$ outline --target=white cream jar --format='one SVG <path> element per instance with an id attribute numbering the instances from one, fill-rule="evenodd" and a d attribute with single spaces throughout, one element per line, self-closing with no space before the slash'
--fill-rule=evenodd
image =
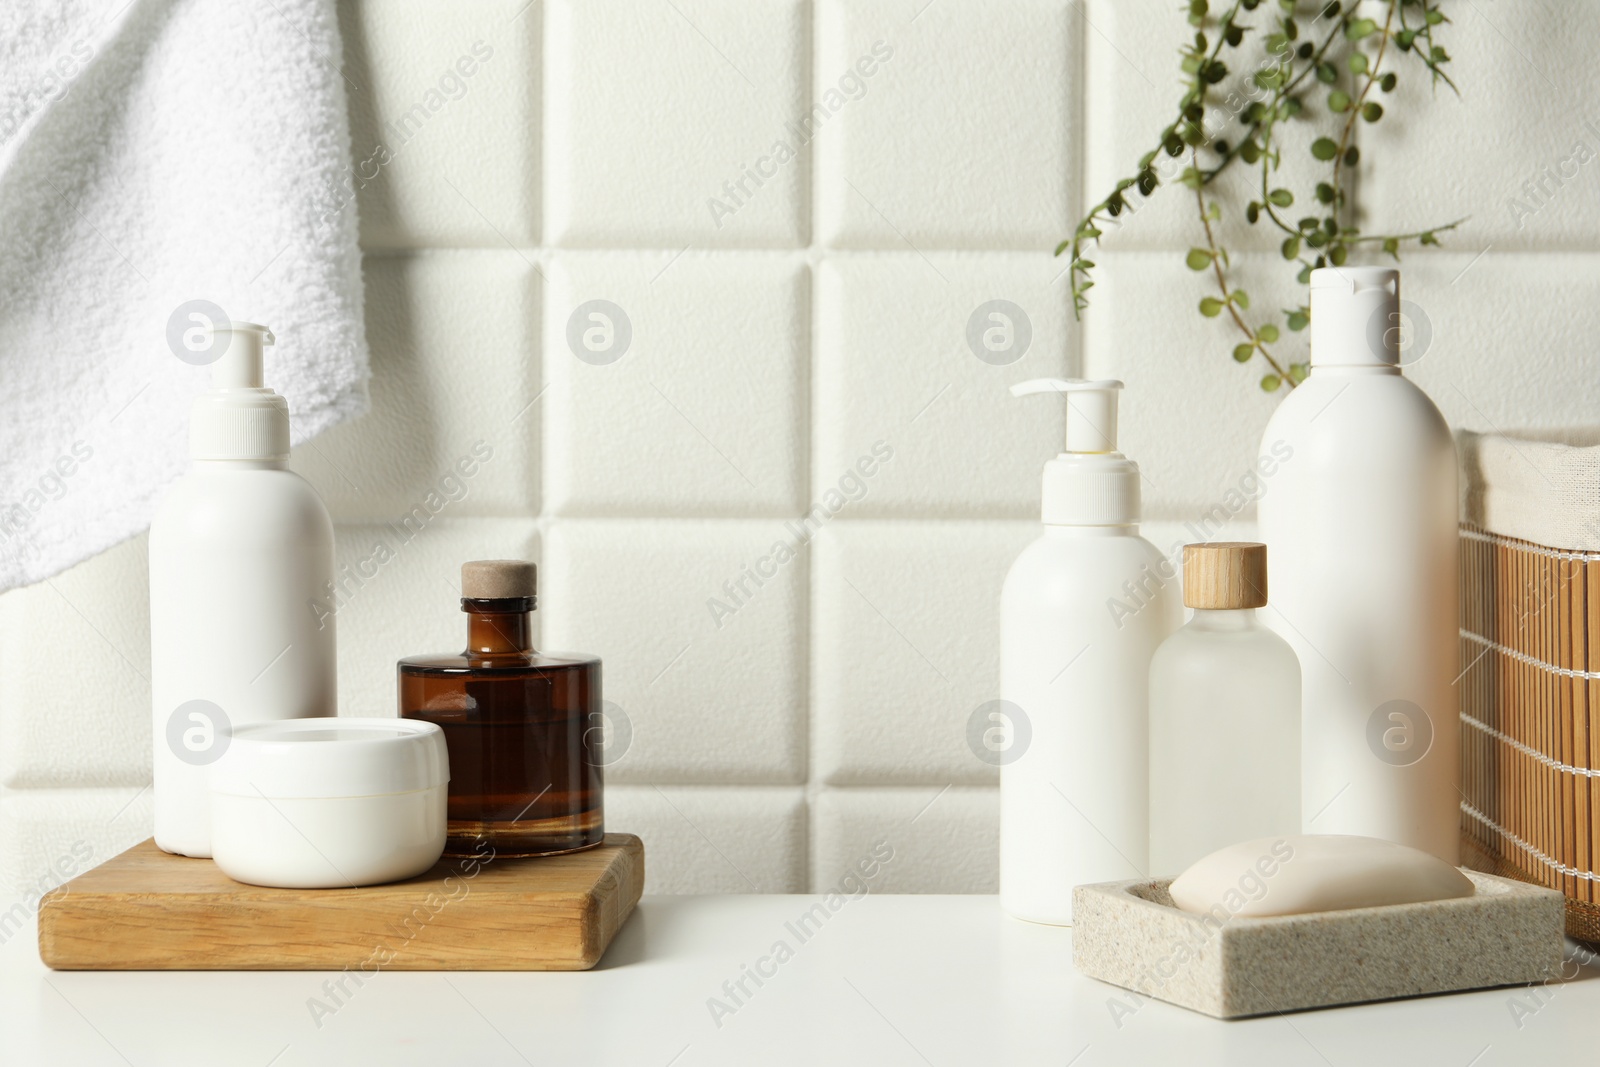
<path id="1" fill-rule="evenodd" d="M 243 883 L 284 888 L 346 888 L 395 881 L 425 872 L 438 860 L 445 844 L 448 759 L 443 733 L 434 723 L 406 719 L 334 717 L 274 721 L 235 728 L 224 755 L 211 767 L 210 784 L 213 859 L 226 874 Z"/>

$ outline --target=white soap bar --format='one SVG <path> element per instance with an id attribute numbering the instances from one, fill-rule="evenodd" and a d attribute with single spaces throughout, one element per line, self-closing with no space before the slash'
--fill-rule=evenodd
<path id="1" fill-rule="evenodd" d="M 1260 917 L 1343 910 L 1472 896 L 1474 884 L 1455 867 L 1423 851 L 1376 838 L 1340 835 L 1294 835 L 1285 837 L 1256 839 L 1229 846 L 1200 859 L 1170 884 L 1170 895 L 1179 909 L 1198 914 L 1223 912 L 1228 917 Z"/>

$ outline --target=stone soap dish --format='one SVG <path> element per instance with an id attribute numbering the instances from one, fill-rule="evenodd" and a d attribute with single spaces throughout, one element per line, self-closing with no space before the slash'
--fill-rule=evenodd
<path id="1" fill-rule="evenodd" d="M 1080 973 L 1221 1019 L 1541 981 L 1559 972 L 1563 951 L 1564 900 L 1560 892 L 1464 869 L 1476 888 L 1474 896 L 1418 903 L 1262 918 L 1200 916 L 1177 909 L 1168 892 L 1169 881 L 1129 881 L 1079 886 L 1074 891 L 1073 961 Z"/>

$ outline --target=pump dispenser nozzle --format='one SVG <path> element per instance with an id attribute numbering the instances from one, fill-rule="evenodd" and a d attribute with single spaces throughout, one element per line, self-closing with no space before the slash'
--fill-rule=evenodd
<path id="1" fill-rule="evenodd" d="M 1072 453 L 1105 453 L 1117 451 L 1117 435 L 1118 393 L 1124 386 L 1120 380 L 1091 380 L 1046 378 L 1024 381 L 1011 387 L 1012 394 L 1017 397 L 1042 393 L 1056 393 L 1065 395 L 1067 406 L 1064 452 Z"/>
<path id="2" fill-rule="evenodd" d="M 275 345 L 275 337 L 266 326 L 243 322 L 229 322 L 213 326 L 212 336 L 226 345 L 224 352 L 212 365 L 212 389 L 264 388 L 264 346 Z"/>
<path id="3" fill-rule="evenodd" d="M 275 344 L 275 337 L 267 326 L 246 322 L 228 322 L 215 325 L 211 331 L 219 344 L 226 344 L 220 357 L 213 362 L 211 390 L 195 398 L 191 420 L 191 454 L 194 459 L 272 461 L 286 460 L 289 450 L 289 428 L 287 400 L 264 385 L 264 346 Z"/>
<path id="4" fill-rule="evenodd" d="M 1124 384 L 1118 380 L 1043 379 L 1026 380 L 1011 387 L 1014 397 L 1054 392 L 1065 397 L 1067 411 L 1063 452 L 1045 465 L 1042 504 L 1043 522 L 1053 525 L 1129 525 L 1139 521 L 1140 495 L 1138 466 L 1117 451 L 1118 395 Z"/>

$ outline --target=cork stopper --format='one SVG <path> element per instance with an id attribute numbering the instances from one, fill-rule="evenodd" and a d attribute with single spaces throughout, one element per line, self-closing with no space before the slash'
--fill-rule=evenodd
<path id="1" fill-rule="evenodd" d="M 479 560 L 463 563 L 461 573 L 462 599 L 482 600 L 495 599 L 533 598 L 536 594 L 536 565 L 530 562 L 518 560 Z"/>
<path id="2" fill-rule="evenodd" d="M 1266 545 L 1254 542 L 1214 542 L 1185 545 L 1183 555 L 1184 570 L 1183 595 L 1185 606 L 1197 609 L 1240 609 L 1261 607 L 1267 603 Z"/>

